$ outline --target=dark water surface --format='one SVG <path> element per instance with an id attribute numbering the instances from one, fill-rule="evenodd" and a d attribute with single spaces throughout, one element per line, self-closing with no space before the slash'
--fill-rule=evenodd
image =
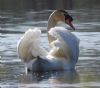
<path id="1" fill-rule="evenodd" d="M 80 5 L 74 6 L 75 9 L 67 10 L 73 17 L 74 19 L 74 24 L 77 30 L 74 32 L 73 32 L 80 40 L 80 55 L 79 60 L 76 66 L 76 70 L 74 71 L 65 71 L 55 72 L 35 73 L 31 73 L 25 74 L 25 69 L 24 65 L 18 57 L 17 54 L 17 43 L 20 38 L 27 29 L 37 27 L 41 29 L 43 33 L 42 37 L 41 46 L 47 49 L 48 50 L 49 49 L 46 31 L 47 21 L 48 18 L 50 14 L 53 10 L 44 10 L 36 11 L 29 8 L 31 10 L 27 10 L 16 12 L 17 11 L 7 10 L 3 10 L 5 9 L 0 10 L 0 87 L 3 88 L 100 88 L 100 8 L 98 6 L 90 5 L 81 9 L 79 9 Z M 82 6 L 84 6 L 84 2 L 83 4 L 81 3 Z M 92 4 L 95 4 L 93 1 Z"/>

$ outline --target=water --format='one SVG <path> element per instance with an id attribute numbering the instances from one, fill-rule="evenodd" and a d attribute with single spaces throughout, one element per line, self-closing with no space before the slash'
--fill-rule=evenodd
<path id="1" fill-rule="evenodd" d="M 42 36 L 41 47 L 43 47 L 48 50 L 49 50 L 48 42 L 47 37 L 46 31 L 47 21 L 48 17 L 52 11 L 53 10 L 35 11 L 31 11 L 33 10 L 20 12 L 19 13 L 11 11 L 1 10 L 0 11 L 0 58 L 0 87 L 3 88 L 100 88 L 100 38 L 100 10 L 98 9 L 86 10 L 88 9 L 76 9 L 74 10 L 68 10 L 70 14 L 74 17 L 74 24 L 77 30 L 74 32 L 73 32 L 80 40 L 80 54 L 78 62 L 76 66 L 76 70 L 74 71 L 63 71 L 55 72 L 35 73 L 31 73 L 25 74 L 25 70 L 24 63 L 18 58 L 17 53 L 17 43 L 20 38 L 27 29 L 30 28 L 39 27 L 42 31 L 43 32 Z"/>

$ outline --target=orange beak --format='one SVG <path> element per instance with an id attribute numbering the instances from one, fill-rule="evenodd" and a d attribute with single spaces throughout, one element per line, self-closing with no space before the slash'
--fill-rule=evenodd
<path id="1" fill-rule="evenodd" d="M 69 22 L 68 24 L 74 31 L 75 29 L 75 28 L 72 23 L 73 22 Z"/>

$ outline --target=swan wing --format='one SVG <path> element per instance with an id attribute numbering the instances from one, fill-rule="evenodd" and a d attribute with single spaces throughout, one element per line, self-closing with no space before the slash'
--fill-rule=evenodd
<path id="1" fill-rule="evenodd" d="M 72 63 L 76 63 L 79 55 L 79 39 L 72 33 L 68 30 L 63 27 L 53 27 L 55 28 L 51 28 L 49 32 L 49 36 L 50 35 L 56 39 L 57 40 L 55 40 L 50 43 L 53 48 L 50 52 L 50 54 L 51 54 L 55 55 L 55 52 L 57 57 L 58 55 L 58 57 L 61 56 L 68 59 L 68 58 L 74 62 Z"/>
<path id="2" fill-rule="evenodd" d="M 21 59 L 25 62 L 29 61 L 38 56 L 46 56 L 47 55 L 47 51 L 41 47 L 40 46 L 40 40 L 41 34 L 41 30 L 37 28 L 33 29 L 31 29 L 27 30 L 23 36 L 21 38 L 18 43 L 17 47 L 18 51 L 18 55 L 20 59 Z"/>

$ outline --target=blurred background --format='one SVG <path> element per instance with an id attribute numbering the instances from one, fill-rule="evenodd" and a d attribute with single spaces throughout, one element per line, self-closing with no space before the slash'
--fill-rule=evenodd
<path id="1" fill-rule="evenodd" d="M 70 9 L 68 10 L 77 9 L 99 9 L 100 5 L 100 3 L 99 5 L 100 1 L 98 0 L 83 0 L 85 1 L 81 0 L 40 0 L 42 1 L 36 0 L 0 0 L 0 9 L 3 10 L 19 11 L 23 11 L 32 10 L 36 11 L 47 10 L 62 9 Z"/>
<path id="2" fill-rule="evenodd" d="M 8 31 L 8 26 L 12 27 L 11 28 L 16 26 L 19 25 L 17 26 L 22 26 L 23 24 L 33 26 L 43 26 L 43 27 L 47 25 L 46 22 L 47 21 L 49 16 L 53 10 L 58 9 L 64 9 L 68 11 L 69 9 L 69 14 L 70 12 L 73 17 L 74 17 L 74 21 L 75 23 L 79 23 L 84 22 L 86 25 L 86 23 L 88 24 L 84 27 L 89 27 L 89 25 L 91 25 L 90 27 L 94 25 L 98 25 L 96 26 L 98 27 L 100 16 L 100 10 L 99 12 L 100 6 L 100 1 L 98 0 L 40 0 L 42 1 L 36 0 L 0 0 L 0 26 L 1 28 L 5 28 L 7 27 L 6 31 L 7 29 Z M 35 23 L 32 21 L 41 21 L 42 19 L 42 23 Z M 82 29 L 83 24 L 82 26 L 81 24 L 81 28 L 78 29 Z M 20 27 L 16 30 L 18 31 L 20 28 Z M 92 29 L 95 29 L 93 28 L 90 29 L 92 30 L 93 31 Z M 0 32 L 4 32 L 3 30 Z M 89 29 L 90 28 L 87 28 L 85 29 Z M 25 28 L 22 29 L 25 30 Z M 97 29 L 95 30 L 100 30 L 98 29 Z M 88 23 L 91 22 L 93 23 Z M 77 27 L 77 24 L 76 25 Z M 15 32 L 15 29 L 14 30 Z"/>

